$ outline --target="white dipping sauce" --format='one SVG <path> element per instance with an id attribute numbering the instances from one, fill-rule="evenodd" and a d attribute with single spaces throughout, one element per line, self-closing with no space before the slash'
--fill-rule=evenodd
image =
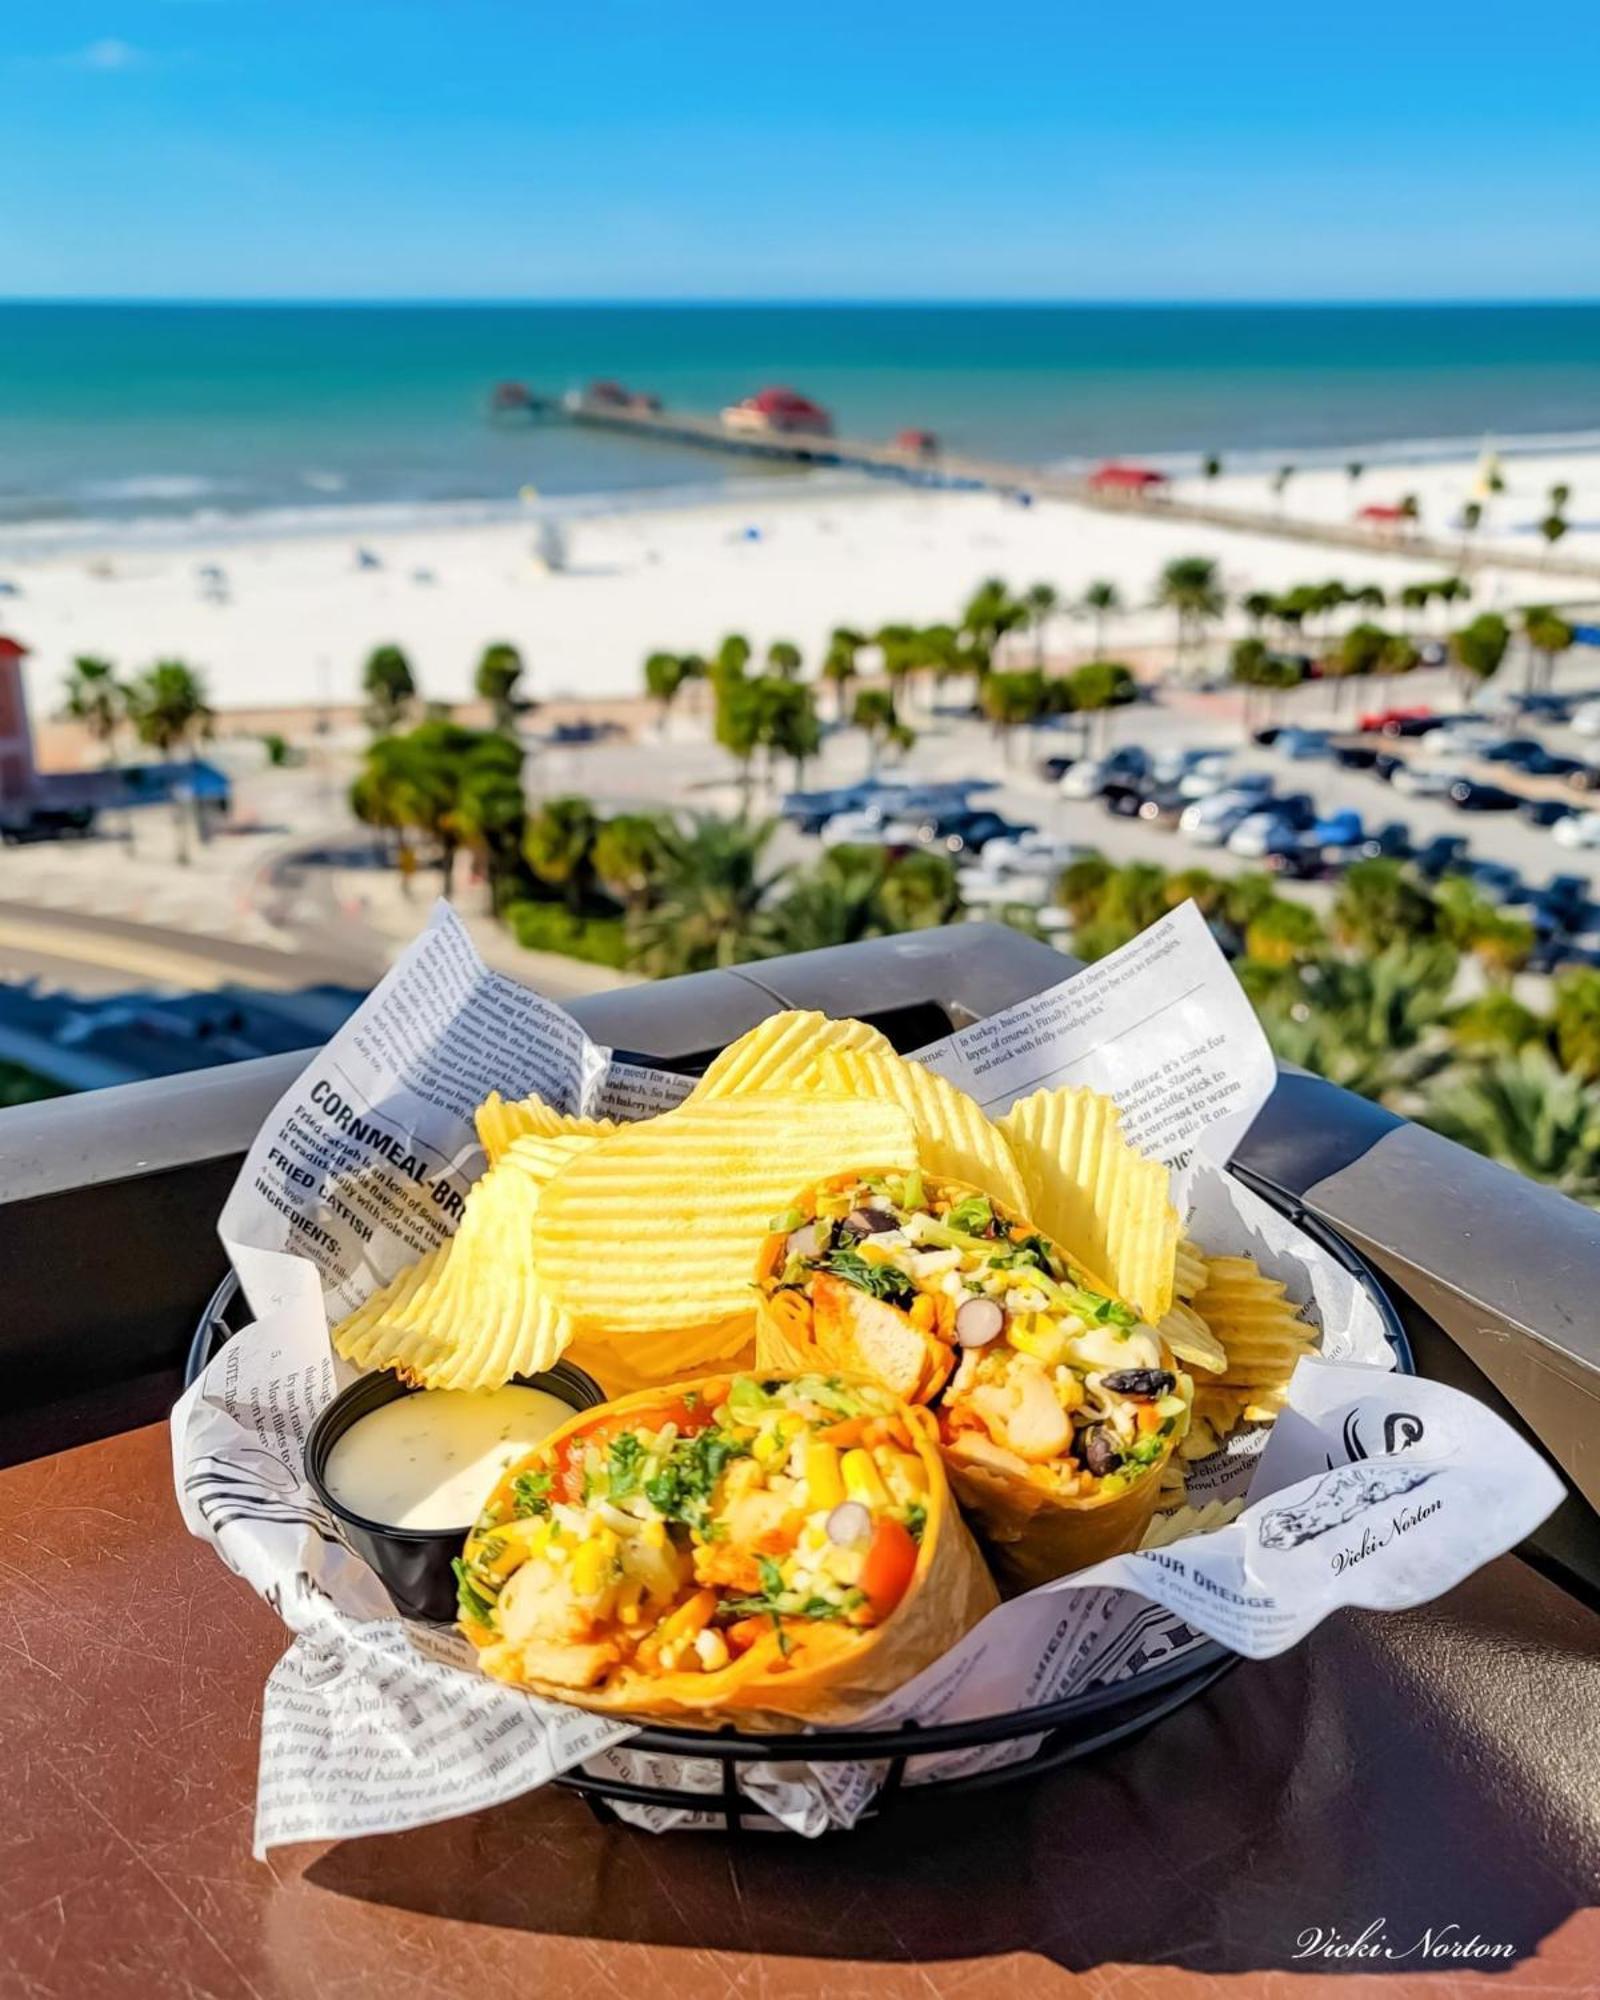
<path id="1" fill-rule="evenodd" d="M 359 1419 L 333 1444 L 323 1475 L 330 1493 L 353 1513 L 396 1528 L 465 1530 L 472 1525 L 504 1469 L 576 1413 L 571 1405 L 543 1390 L 516 1385 L 476 1390 L 424 1390 L 394 1399 Z"/>

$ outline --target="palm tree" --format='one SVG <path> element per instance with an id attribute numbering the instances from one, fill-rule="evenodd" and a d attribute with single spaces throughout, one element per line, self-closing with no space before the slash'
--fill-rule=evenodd
<path id="1" fill-rule="evenodd" d="M 983 581 L 969 599 L 962 613 L 962 628 L 971 640 L 974 661 L 981 659 L 980 678 L 1004 636 L 1025 622 L 1027 615 L 1026 607 L 1013 596 L 1002 579 L 990 578 Z"/>
<path id="2" fill-rule="evenodd" d="M 1568 483 L 1558 482 L 1549 487 L 1549 499 L 1550 511 L 1563 514 L 1571 498 L 1571 487 Z"/>
<path id="3" fill-rule="evenodd" d="M 767 664 L 770 672 L 781 679 L 793 680 L 799 677 L 803 661 L 799 647 L 789 641 L 779 640 L 768 645 Z"/>
<path id="4" fill-rule="evenodd" d="M 444 895 L 451 895 L 455 845 L 464 846 L 476 859 L 489 890 L 492 909 L 499 914 L 516 877 L 526 810 L 520 747 L 511 736 L 497 731 L 461 731 L 447 724 L 453 736 L 441 742 L 441 754 L 447 765 L 454 790 L 438 831 Z"/>
<path id="5" fill-rule="evenodd" d="M 1560 512 L 1552 511 L 1539 522 L 1539 531 L 1546 544 L 1546 563 L 1553 556 L 1556 546 L 1564 537 L 1568 531 L 1569 524 Z"/>
<path id="6" fill-rule="evenodd" d="M 1049 696 L 1042 672 L 1036 668 L 1025 671 L 993 671 L 985 678 L 980 693 L 980 705 L 1004 744 L 1005 761 L 1010 764 L 1015 730 L 1019 727 L 1030 727 L 1049 711 Z"/>
<path id="7" fill-rule="evenodd" d="M 1558 976 L 1554 989 L 1552 1018 L 1556 1049 L 1564 1068 L 1591 1084 L 1600 1079 L 1600 970 L 1572 967 Z"/>
<path id="8" fill-rule="evenodd" d="M 1219 581 L 1216 563 L 1207 557 L 1174 558 L 1163 570 L 1156 594 L 1156 604 L 1175 611 L 1177 620 L 1176 664 L 1181 673 L 1191 641 L 1203 634 L 1205 626 L 1221 616 L 1225 608 L 1226 598 Z"/>
<path id="9" fill-rule="evenodd" d="M 1472 1065 L 1431 1095 L 1424 1110 L 1426 1121 L 1448 1137 L 1591 1206 L 1600 1205 L 1600 1101 L 1582 1080 L 1561 1069 L 1542 1046 L 1533 1043 L 1516 1053 Z"/>
<path id="10" fill-rule="evenodd" d="M 831 634 L 821 668 L 822 678 L 831 684 L 835 691 L 835 721 L 842 721 L 846 712 L 849 685 L 858 677 L 858 653 L 866 642 L 863 634 L 849 627 L 836 627 Z"/>
<path id="11" fill-rule="evenodd" d="M 376 735 L 392 733 L 404 718 L 416 695 L 416 683 L 406 654 L 395 644 L 377 646 L 368 656 L 362 672 L 362 689 L 366 698 L 368 723 Z"/>
<path id="12" fill-rule="evenodd" d="M 1535 681 L 1534 664 L 1536 659 L 1543 664 L 1538 677 L 1546 688 L 1552 684 L 1555 657 L 1571 648 L 1575 636 L 1573 627 L 1549 607 L 1529 606 L 1522 613 L 1523 634 L 1528 650 L 1529 669 L 1526 684 L 1531 689 Z"/>
<path id="13" fill-rule="evenodd" d="M 1483 514 L 1483 504 L 1474 498 L 1463 505 L 1460 518 L 1463 533 L 1461 559 L 1463 563 L 1467 561 L 1471 540 L 1481 525 Z"/>
<path id="14" fill-rule="evenodd" d="M 882 883 L 878 898 L 888 931 L 895 932 L 937 927 L 955 920 L 960 913 L 961 903 L 955 864 L 948 856 L 928 852 L 908 853 L 892 863 Z"/>
<path id="15" fill-rule="evenodd" d="M 1029 587 L 1023 599 L 1034 638 L 1034 661 L 1036 666 L 1042 667 L 1045 653 L 1045 636 L 1048 623 L 1060 611 L 1061 596 L 1054 586 L 1042 581 Z"/>
<path id="16" fill-rule="evenodd" d="M 1094 661 L 1080 666 L 1070 675 L 1069 684 L 1071 711 L 1098 717 L 1097 732 L 1100 749 L 1104 749 L 1109 731 L 1109 716 L 1112 709 L 1135 702 L 1138 697 L 1137 683 L 1128 665 L 1117 661 Z"/>
<path id="17" fill-rule="evenodd" d="M 1240 603 L 1250 622 L 1253 634 L 1258 635 L 1265 621 L 1274 615 L 1277 601 L 1273 593 L 1262 590 L 1255 590 L 1242 597 Z"/>
<path id="18" fill-rule="evenodd" d="M 766 754 L 769 775 L 772 757 L 785 757 L 793 760 L 795 788 L 803 785 L 805 763 L 820 750 L 821 734 L 811 688 L 773 675 L 750 684 L 755 707 L 757 740 Z"/>
<path id="19" fill-rule="evenodd" d="M 666 836 L 663 819 L 653 814 L 620 813 L 604 821 L 595 837 L 592 850 L 593 869 L 602 887 L 631 913 L 643 909 L 649 902 L 658 883 L 663 862 Z"/>
<path id="20" fill-rule="evenodd" d="M 1432 600 L 1433 585 L 1422 582 L 1413 582 L 1403 585 L 1398 594 L 1398 601 L 1404 611 L 1409 613 L 1422 612 Z M 1411 629 L 1413 621 L 1409 618 L 1405 621 L 1407 630 Z"/>
<path id="21" fill-rule="evenodd" d="M 658 730 L 665 733 L 673 703 L 688 677 L 685 657 L 670 652 L 658 651 L 649 655 L 644 662 L 643 675 L 647 693 L 658 703 Z"/>
<path id="22" fill-rule="evenodd" d="M 523 853 L 534 874 L 546 884 L 561 891 L 569 909 L 579 912 L 592 889 L 594 878 L 594 849 L 600 826 L 589 799 L 570 795 L 548 799 L 527 819 L 523 835 Z"/>
<path id="23" fill-rule="evenodd" d="M 99 747 L 103 764 L 110 765 L 115 759 L 115 739 L 127 716 L 126 694 L 116 678 L 111 662 L 92 656 L 77 656 L 66 682 L 63 712 L 66 718 L 80 724 Z"/>
<path id="24" fill-rule="evenodd" d="M 1090 582 L 1084 591 L 1081 601 L 1082 609 L 1092 618 L 1093 654 L 1095 658 L 1103 657 L 1105 649 L 1105 629 L 1110 619 L 1120 614 L 1123 609 L 1123 599 L 1116 583 L 1110 580 L 1100 579 Z"/>
<path id="25" fill-rule="evenodd" d="M 1323 959 L 1300 969 L 1291 982 L 1276 989 L 1263 1011 L 1263 1021 L 1279 1054 L 1344 1086 L 1401 1110 L 1413 1106 L 1418 1090 L 1450 1060 L 1441 1025 L 1458 964 L 1454 950 L 1440 942 L 1408 946 L 1394 945 L 1359 959 Z"/>
<path id="26" fill-rule="evenodd" d="M 767 954 L 776 940 L 768 902 L 785 871 L 765 872 L 763 863 L 777 823 L 696 817 L 686 829 L 674 825 L 664 829 L 662 853 L 652 903 L 629 921 L 630 962 L 641 972 L 658 977 L 727 966 Z"/>
<path id="27" fill-rule="evenodd" d="M 851 718 L 853 725 L 867 736 L 869 757 L 868 775 L 876 775 L 882 751 L 898 723 L 892 691 L 886 686 L 867 686 L 856 692 Z"/>
<path id="28" fill-rule="evenodd" d="M 516 690 L 524 672 L 524 663 L 518 648 L 507 642 L 497 642 L 486 647 L 479 661 L 475 675 L 475 691 L 479 698 L 490 703 L 496 730 L 508 735 L 515 733 L 519 708 Z"/>
<path id="29" fill-rule="evenodd" d="M 1280 465 L 1271 482 L 1271 489 L 1281 511 L 1289 483 L 1294 474 L 1295 468 L 1291 462 Z"/>
<path id="30" fill-rule="evenodd" d="M 1364 464 L 1358 460 L 1351 460 L 1345 467 L 1347 477 L 1352 495 L 1359 484 L 1364 472 Z"/>
<path id="31" fill-rule="evenodd" d="M 752 649 L 748 640 L 742 634 L 732 633 L 723 639 L 712 659 L 709 670 L 710 677 L 717 682 L 742 678 L 752 655 Z"/>
<path id="32" fill-rule="evenodd" d="M 140 740 L 158 751 L 164 762 L 170 763 L 178 752 L 192 756 L 198 740 L 209 735 L 215 715 L 208 704 L 203 678 L 181 661 L 163 660 L 131 682 L 126 693 L 127 712 Z M 174 793 L 175 829 L 178 863 L 186 865 L 190 859 L 187 832 L 190 814 L 185 802 Z"/>
<path id="33" fill-rule="evenodd" d="M 1220 474 L 1222 470 L 1222 461 L 1220 456 L 1216 454 L 1210 454 L 1205 457 L 1202 464 L 1202 474 L 1207 483 L 1213 482 Z"/>
<path id="34" fill-rule="evenodd" d="M 1466 683 L 1475 680 L 1485 682 L 1497 672 L 1509 647 L 1510 631 L 1505 619 L 1495 612 L 1482 614 L 1453 634 L 1450 641 L 1451 655 Z"/>
<path id="35" fill-rule="evenodd" d="M 1406 493 L 1398 504 L 1398 512 L 1408 528 L 1414 531 L 1420 521 L 1421 511 L 1419 498 L 1415 493 Z"/>

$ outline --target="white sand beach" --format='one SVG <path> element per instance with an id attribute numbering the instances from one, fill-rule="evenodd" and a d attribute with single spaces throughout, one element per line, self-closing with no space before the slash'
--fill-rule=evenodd
<path id="1" fill-rule="evenodd" d="M 708 650 L 729 630 L 743 631 L 759 649 L 778 637 L 797 642 L 814 665 L 830 627 L 951 618 L 980 579 L 997 574 L 1018 588 L 1046 580 L 1070 601 L 1094 578 L 1114 580 L 1131 611 L 1110 625 L 1107 649 L 1137 654 L 1170 645 L 1171 619 L 1148 607 L 1161 566 L 1177 555 L 1214 557 L 1231 595 L 1329 578 L 1393 587 L 1440 571 L 1439 558 L 1333 547 L 1161 518 L 1158 511 L 1110 512 L 1046 501 L 1026 508 L 991 495 L 793 480 L 758 494 L 688 506 L 643 505 L 565 522 L 566 568 L 551 575 L 536 558 L 539 516 L 470 525 L 434 522 L 375 529 L 358 523 L 302 534 L 106 535 L 103 547 L 47 555 L 13 544 L 0 569 L 17 591 L 0 605 L 0 627 L 30 647 L 29 696 L 40 720 L 53 712 L 72 656 L 101 653 L 129 672 L 162 657 L 180 657 L 203 671 L 218 710 L 353 702 L 366 651 L 389 640 L 407 649 L 426 698 L 450 701 L 469 695 L 475 659 L 487 641 L 512 640 L 528 659 L 531 696 L 605 699 L 638 694 L 642 659 L 653 649 Z M 1563 557 L 1600 558 L 1600 452 L 1505 458 L 1506 492 L 1489 500 L 1474 542 L 1537 564 L 1542 545 L 1532 531 L 1556 482 L 1571 487 Z M 1342 469 L 1297 472 L 1280 504 L 1285 518 L 1347 523 L 1359 506 L 1418 495 L 1424 533 L 1454 536 L 1461 503 L 1474 493 L 1475 460 L 1371 467 L 1353 484 Z M 1494 566 L 1475 573 L 1474 608 L 1600 598 L 1600 586 L 1530 567 Z M 1180 480 L 1175 494 L 1276 510 L 1267 475 Z M 1066 658 L 1089 647 L 1089 627 L 1063 616 L 1047 634 L 1050 653 Z"/>

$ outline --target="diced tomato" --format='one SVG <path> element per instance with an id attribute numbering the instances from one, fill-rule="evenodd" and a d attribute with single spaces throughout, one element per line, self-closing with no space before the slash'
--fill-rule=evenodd
<path id="1" fill-rule="evenodd" d="M 853 1446 L 862 1442 L 869 1420 L 863 1416 L 856 1416 L 834 1422 L 818 1430 L 815 1434 L 818 1441 L 838 1446 Z"/>
<path id="2" fill-rule="evenodd" d="M 756 1614 L 737 1620 L 726 1628 L 724 1634 L 731 1652 L 738 1654 L 745 1652 L 765 1634 L 771 1630 L 771 1621 L 766 1615 Z"/>
<path id="3" fill-rule="evenodd" d="M 860 1586 L 879 1621 L 886 1619 L 902 1599 L 915 1571 L 918 1558 L 918 1545 L 904 1525 L 893 1518 L 883 1517 L 877 1522 L 862 1568 Z"/>

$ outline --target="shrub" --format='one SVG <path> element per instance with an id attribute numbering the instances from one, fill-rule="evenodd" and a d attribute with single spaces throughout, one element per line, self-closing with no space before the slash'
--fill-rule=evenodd
<path id="1" fill-rule="evenodd" d="M 620 969 L 626 964 L 623 919 L 615 916 L 584 916 L 575 914 L 561 904 L 526 901 L 511 904 L 505 913 L 506 921 L 522 948 L 544 951 Z"/>

